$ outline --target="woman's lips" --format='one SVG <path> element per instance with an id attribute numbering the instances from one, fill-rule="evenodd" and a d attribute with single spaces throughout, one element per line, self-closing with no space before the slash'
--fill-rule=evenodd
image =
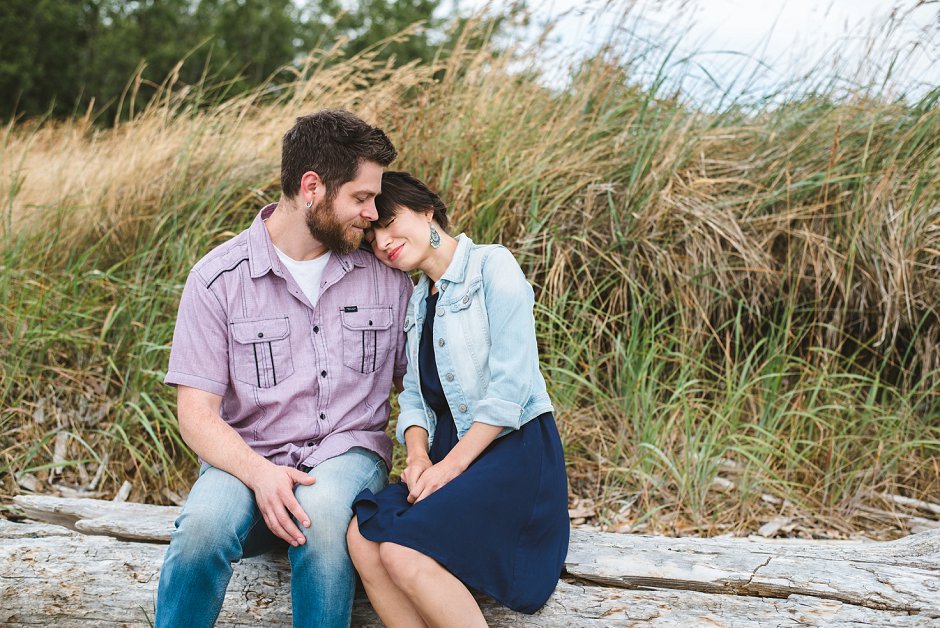
<path id="1" fill-rule="evenodd" d="M 399 256 L 404 245 L 402 244 L 392 250 L 388 254 L 388 258 L 391 263 Z"/>

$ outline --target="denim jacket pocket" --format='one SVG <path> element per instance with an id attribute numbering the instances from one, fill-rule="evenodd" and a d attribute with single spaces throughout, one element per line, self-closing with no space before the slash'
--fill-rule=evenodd
<path id="1" fill-rule="evenodd" d="M 234 370 L 235 378 L 240 382 L 260 388 L 271 388 L 290 377 L 294 371 L 290 341 L 290 329 L 288 317 L 273 318 L 230 322 Z"/>
<path id="2" fill-rule="evenodd" d="M 483 296 L 484 292 L 482 280 L 476 279 L 464 290 L 457 290 L 455 298 L 447 306 L 452 314 L 453 322 L 460 321 L 451 332 L 460 334 L 464 337 L 469 352 L 477 371 L 477 376 L 483 376 L 483 362 L 486 352 L 491 343 L 487 311 Z"/>
<path id="3" fill-rule="evenodd" d="M 387 359 L 392 343 L 392 307 L 388 305 L 371 305 L 367 306 L 347 306 L 341 309 L 341 317 L 343 332 L 343 349 L 344 365 L 358 372 L 367 374 L 373 372 Z"/>
<path id="4" fill-rule="evenodd" d="M 475 301 L 482 298 L 482 293 L 479 291 L 482 286 L 482 281 L 478 278 L 465 290 L 458 293 L 458 295 L 449 305 L 451 312 L 458 312 L 469 308 L 473 305 Z"/>

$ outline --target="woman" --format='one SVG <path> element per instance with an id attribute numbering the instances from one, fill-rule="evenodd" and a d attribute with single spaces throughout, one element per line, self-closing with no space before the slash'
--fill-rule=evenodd
<path id="1" fill-rule="evenodd" d="M 366 489 L 357 497 L 347 539 L 351 556 L 375 610 L 388 626 L 486 626 L 485 619 L 467 587 L 486 593 L 513 610 L 534 614 L 546 601 L 557 583 L 568 545 L 567 486 L 562 448 L 543 378 L 539 372 L 533 313 L 534 295 L 514 257 L 499 245 L 476 245 L 464 234 L 455 239 L 446 233 L 446 206 L 434 192 L 405 172 L 385 172 L 376 203 L 379 215 L 368 237 L 377 258 L 394 269 L 423 272 L 409 304 L 406 322 L 408 366 L 399 400 L 398 439 L 407 447 L 407 463 L 399 482 L 374 495 Z"/>

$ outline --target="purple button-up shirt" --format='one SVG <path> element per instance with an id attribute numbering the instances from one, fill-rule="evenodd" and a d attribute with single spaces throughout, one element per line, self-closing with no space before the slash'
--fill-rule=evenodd
<path id="1" fill-rule="evenodd" d="M 356 446 L 377 452 L 390 467 L 391 443 L 385 432 L 390 412 L 389 395 L 393 376 L 402 376 L 406 368 L 403 321 L 413 286 L 407 274 L 386 267 L 367 251 L 359 250 L 347 255 L 332 254 L 324 270 L 318 304 L 313 307 L 278 257 L 264 222 L 277 205 L 266 206 L 248 229 L 212 251 L 194 266 L 183 289 L 165 383 L 192 387 L 222 396 L 221 416 L 253 450 L 276 464 L 313 467 Z"/>

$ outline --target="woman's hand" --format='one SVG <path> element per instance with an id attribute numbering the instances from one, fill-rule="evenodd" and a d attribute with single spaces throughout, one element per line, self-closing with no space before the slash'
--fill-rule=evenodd
<path id="1" fill-rule="evenodd" d="M 415 486 L 422 474 L 428 469 L 433 466 L 431 461 L 426 453 L 413 457 L 409 457 L 404 470 L 401 475 L 401 481 L 410 489 Z"/>
<path id="2" fill-rule="evenodd" d="M 408 502 L 413 504 L 418 502 L 432 494 L 462 473 L 463 469 L 458 466 L 453 462 L 446 458 L 440 462 L 431 466 L 425 470 L 414 484 L 408 484 L 409 489 Z"/>

